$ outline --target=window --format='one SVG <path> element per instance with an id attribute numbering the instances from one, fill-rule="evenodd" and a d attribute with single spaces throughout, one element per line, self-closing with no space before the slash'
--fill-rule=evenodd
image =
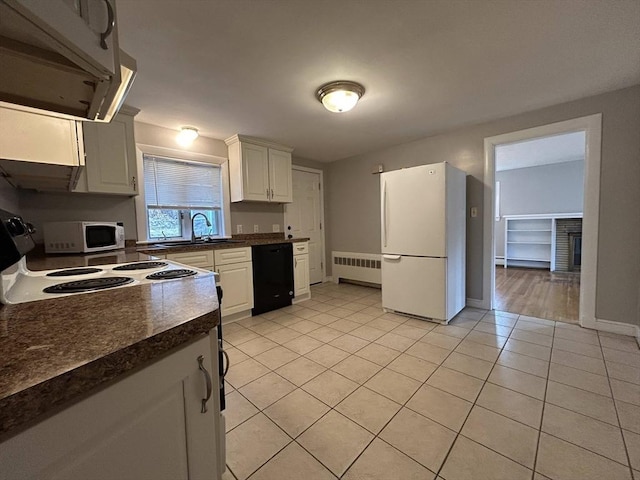
<path id="1" fill-rule="evenodd" d="M 143 154 L 144 194 L 146 217 L 147 236 L 149 240 L 180 239 L 191 239 L 192 217 L 195 236 L 205 236 L 218 237 L 224 235 L 224 223 L 222 217 L 223 198 L 221 169 L 219 165 L 194 162 L 159 156 Z"/>

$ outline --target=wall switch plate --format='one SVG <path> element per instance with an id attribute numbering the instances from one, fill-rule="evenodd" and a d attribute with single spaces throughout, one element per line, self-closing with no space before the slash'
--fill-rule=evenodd
<path id="1" fill-rule="evenodd" d="M 478 211 L 477 207 L 471 207 L 470 214 L 471 217 L 474 218 L 478 216 Z"/>
<path id="2" fill-rule="evenodd" d="M 243 229 L 241 224 L 238 224 L 236 227 L 237 230 L 236 233 L 239 234 L 243 233 Z"/>
<path id="3" fill-rule="evenodd" d="M 272 224 L 272 232 L 276 233 L 279 232 L 280 232 L 280 225 L 278 224 Z"/>
<path id="4" fill-rule="evenodd" d="M 254 233 L 258 233 L 259 231 L 259 225 L 255 224 L 254 223 L 253 231 Z"/>

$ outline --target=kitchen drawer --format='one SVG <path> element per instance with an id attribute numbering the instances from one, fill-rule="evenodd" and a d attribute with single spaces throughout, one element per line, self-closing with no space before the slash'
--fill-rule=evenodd
<path id="1" fill-rule="evenodd" d="M 175 253 L 171 253 L 166 255 L 167 260 L 178 262 L 189 266 L 212 270 L 214 265 L 214 258 L 212 250 L 207 250 L 203 251 L 199 251 Z"/>
<path id="2" fill-rule="evenodd" d="M 232 264 L 242 262 L 247 262 L 252 260 L 251 251 L 251 247 L 245 247 L 241 248 L 225 249 L 214 250 L 215 258 L 215 263 L 216 267 L 222 265 Z"/>
<path id="3" fill-rule="evenodd" d="M 309 249 L 308 242 L 300 242 L 296 243 L 293 243 L 293 256 L 298 255 L 307 254 L 309 253 Z"/>

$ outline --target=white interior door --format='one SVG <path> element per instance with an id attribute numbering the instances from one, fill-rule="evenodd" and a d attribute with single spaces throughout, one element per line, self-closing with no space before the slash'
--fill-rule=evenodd
<path id="1" fill-rule="evenodd" d="M 311 284 L 322 282 L 324 277 L 324 268 L 323 258 L 324 246 L 323 242 L 321 205 L 322 195 L 320 187 L 320 173 L 299 170 L 294 167 L 292 172 L 293 194 L 293 202 L 285 205 L 285 233 L 288 238 L 309 238 L 309 275 Z"/>

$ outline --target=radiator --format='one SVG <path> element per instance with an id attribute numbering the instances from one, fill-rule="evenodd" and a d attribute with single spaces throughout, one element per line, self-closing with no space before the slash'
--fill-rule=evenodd
<path id="1" fill-rule="evenodd" d="M 332 278 L 335 283 L 339 283 L 340 278 L 348 280 L 352 280 L 377 284 L 381 284 L 381 254 L 374 254 L 347 252 L 340 252 L 332 251 Z"/>

